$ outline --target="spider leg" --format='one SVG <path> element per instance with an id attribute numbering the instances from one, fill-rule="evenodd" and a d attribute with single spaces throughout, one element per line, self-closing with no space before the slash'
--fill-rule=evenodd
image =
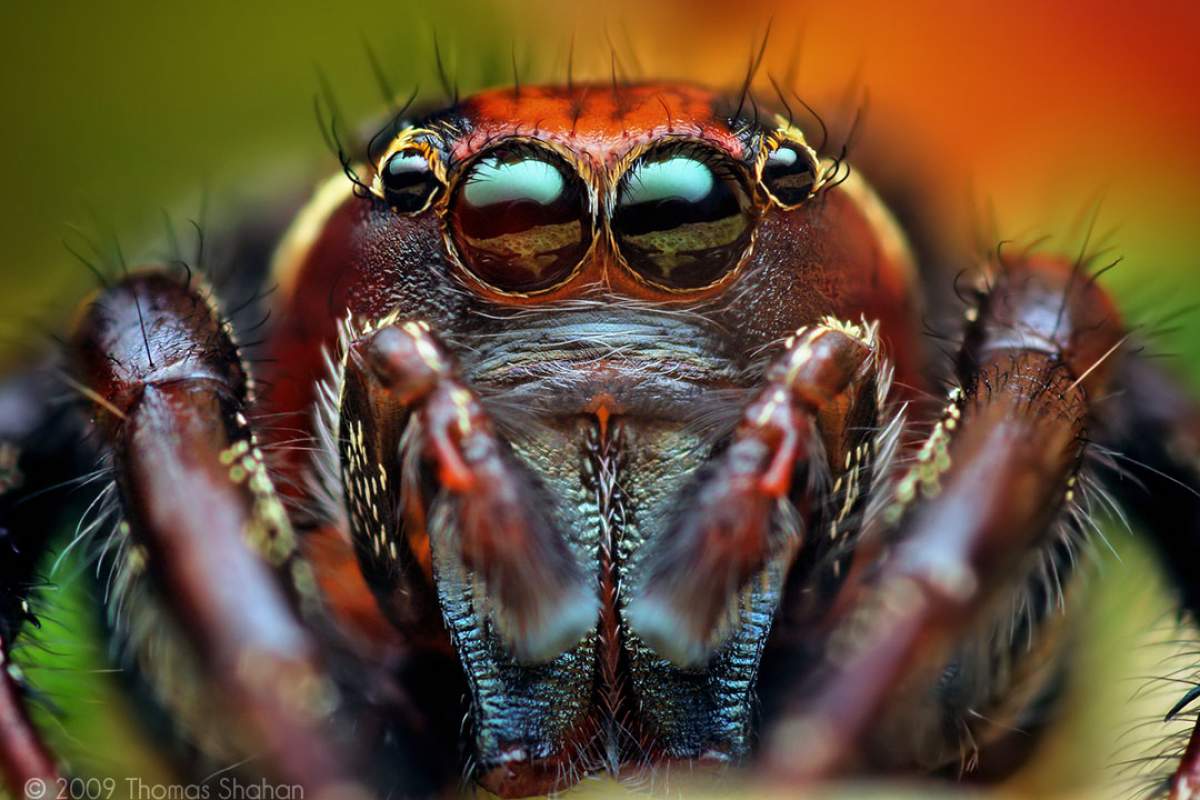
<path id="1" fill-rule="evenodd" d="M 24 702 L 24 693 L 18 679 L 20 674 L 15 672 L 7 657 L 8 641 L 0 639 L 0 772 L 14 797 L 24 797 L 23 788 L 31 781 L 41 780 L 48 786 L 57 787 L 58 770 L 54 759 L 39 736 L 27 714 Z"/>
<path id="2" fill-rule="evenodd" d="M 318 659 L 315 639 L 302 624 L 296 608 L 310 603 L 289 521 L 274 491 L 244 413 L 252 399 L 252 386 L 228 327 L 201 293 L 159 272 L 137 273 L 105 291 L 82 309 L 69 346 L 74 378 L 92 400 L 96 431 L 110 456 L 123 514 L 118 533 L 128 539 L 132 573 L 143 576 L 199 663 L 210 716 L 214 705 L 226 712 L 230 729 L 261 754 L 267 773 L 282 781 L 303 786 L 315 796 L 356 787 L 352 760 L 332 736 L 328 722 L 338 698 Z"/>
<path id="3" fill-rule="evenodd" d="M 659 539 L 628 612 L 631 626 L 659 653 L 684 666 L 702 665 L 720 643 L 722 626 L 741 589 L 781 549 L 826 549 L 838 542 L 840 531 L 861 493 L 860 477 L 871 473 L 872 433 L 877 428 L 877 399 L 881 365 L 875 329 L 829 322 L 799 330 L 788 340 L 785 353 L 766 371 L 765 385 L 744 412 L 727 449 L 714 462 L 692 496 L 683 503 L 672 533 Z M 781 504 L 790 502 L 805 523 L 812 523 L 826 509 L 825 498 L 840 500 L 831 520 L 799 532 L 775 519 Z M 830 534 L 802 541 L 813 527 Z M 800 534 L 778 540 L 780 530 Z"/>
<path id="4" fill-rule="evenodd" d="M 927 439 L 914 466 L 900 477 L 884 520 L 895 525 L 896 541 L 884 559 L 847 584 L 837 607 L 842 629 L 854 632 L 841 647 L 832 647 L 811 682 L 785 699 L 783 713 L 765 732 L 764 757 L 773 776 L 800 783 L 825 778 L 848 766 L 887 704 L 915 682 L 933 683 L 958 640 L 1004 596 L 1004 590 L 1027 568 L 1034 549 L 1047 544 L 1070 503 L 1085 447 L 1092 398 L 1103 394 L 1113 369 L 1110 355 L 1119 348 L 1124 333 L 1112 305 L 1095 283 L 1078 278 L 1073 264 L 1036 258 L 1004 267 L 967 331 L 958 366 L 959 388 L 952 391 L 946 414 Z"/>
<path id="5" fill-rule="evenodd" d="M 25 625 L 39 625 L 31 604 L 37 583 L 35 571 L 53 535 L 71 514 L 71 495 L 93 454 L 81 445 L 79 420 L 67 403 L 55 401 L 63 388 L 51 362 L 10 377 L 0 387 L 0 775 L 17 797 L 28 780 L 38 779 L 53 787 L 57 776 L 56 761 L 33 726 L 25 706 L 28 697 L 24 676 L 9 656 Z"/>
<path id="6" fill-rule="evenodd" d="M 1111 424 L 1111 466 L 1106 477 L 1106 487 L 1149 535 L 1179 593 L 1182 603 L 1195 621 L 1200 613 L 1200 562 L 1195 555 L 1200 536 L 1200 407 L 1188 392 L 1161 369 L 1145 359 L 1132 355 L 1123 359 L 1117 379 L 1122 390 L 1115 403 L 1117 418 Z M 1200 784 L 1200 726 L 1198 722 L 1180 764 L 1171 779 L 1170 796 L 1176 800 L 1194 797 Z M 1183 709 L 1173 709 L 1171 717 Z"/>
<path id="7" fill-rule="evenodd" d="M 430 473 L 418 463 L 399 463 L 406 458 L 429 465 L 438 488 L 449 495 L 458 524 L 450 527 L 464 566 L 482 578 L 484 602 L 492 604 L 497 628 L 519 661 L 547 662 L 578 643 L 596 624 L 599 603 L 595 590 L 537 500 L 531 477 L 518 467 L 475 394 L 462 383 L 452 358 L 423 322 L 395 322 L 367 332 L 348 345 L 342 406 L 342 459 L 353 536 L 370 583 L 391 615 L 412 614 L 411 592 L 398 587 L 399 551 L 413 545 L 389 539 L 402 529 L 411 540 L 426 534 L 427 493 L 419 484 L 419 475 Z M 387 487 L 398 472 L 405 484 L 400 494 L 405 525 L 397 525 Z"/>

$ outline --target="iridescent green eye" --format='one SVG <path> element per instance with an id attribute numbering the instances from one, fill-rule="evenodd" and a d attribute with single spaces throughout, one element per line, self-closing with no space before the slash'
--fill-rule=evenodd
<path id="1" fill-rule="evenodd" d="M 504 291 L 525 293 L 550 288 L 566 279 L 574 271 L 590 247 L 593 235 L 593 214 L 585 185 L 579 175 L 555 153 L 531 145 L 494 151 L 477 161 L 462 180 L 453 199 L 450 218 L 453 236 L 465 267 L 483 282 Z"/>
<path id="2" fill-rule="evenodd" d="M 753 229 L 753 208 L 738 165 L 728 155 L 704 145 L 672 145 L 648 152 L 635 162 L 621 181 L 611 224 L 624 261 L 647 281 L 673 289 L 699 289 L 715 283 L 739 264 L 751 241 Z"/>
<path id="3" fill-rule="evenodd" d="M 782 206 L 790 208 L 802 203 L 810 197 L 816 185 L 818 165 L 814 156 L 808 148 L 784 142 L 768 154 L 762 168 L 761 180 L 768 193 Z"/>

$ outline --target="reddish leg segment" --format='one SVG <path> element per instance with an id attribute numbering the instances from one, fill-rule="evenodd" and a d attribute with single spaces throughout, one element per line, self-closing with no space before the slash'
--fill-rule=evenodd
<path id="1" fill-rule="evenodd" d="M 234 727 L 259 749 L 265 771 L 278 780 L 303 786 L 312 797 L 326 797 L 354 786 L 351 758 L 328 736 L 325 722 L 337 705 L 337 693 L 317 662 L 315 642 L 300 622 L 293 605 L 311 601 L 300 588 L 291 527 L 275 494 L 243 411 L 249 399 L 248 380 L 229 331 L 203 297 L 162 275 L 146 274 L 127 279 L 85 307 L 71 342 L 76 379 L 94 403 L 96 427 L 111 454 L 123 510 L 122 528 L 160 600 L 194 648 L 214 702 L 230 715 Z"/>
<path id="2" fill-rule="evenodd" d="M 58 773 L 54 760 L 33 727 L 24 705 L 24 693 L 17 679 L 16 667 L 8 661 L 7 642 L 0 640 L 0 772 L 14 797 L 25 797 L 25 787 L 45 786 L 48 792 L 56 792 L 58 788 Z M 30 794 L 37 795 L 37 790 L 33 789 Z"/>
<path id="3" fill-rule="evenodd" d="M 71 505 L 65 486 L 84 469 L 77 456 L 79 431 L 73 416 L 46 400 L 61 388 L 48 363 L 43 368 L 8 380 L 0 387 L 0 795 L 6 785 L 14 798 L 24 797 L 28 781 L 43 781 L 48 794 L 58 790 L 56 761 L 41 740 L 26 710 L 27 694 L 24 675 L 11 659 L 11 649 L 26 627 L 37 622 L 29 606 L 36 582 L 35 571 L 53 532 Z M 29 786 L 35 795 L 38 783 Z"/>
<path id="4" fill-rule="evenodd" d="M 889 517 L 900 527 L 899 542 L 874 574 L 849 585 L 848 623 L 865 626 L 849 654 L 834 657 L 766 734 L 766 758 L 773 774 L 794 783 L 829 776 L 848 764 L 874 721 L 903 684 L 918 678 L 933 681 L 935 674 L 917 675 L 923 665 L 943 663 L 953 645 L 989 608 L 992 601 L 1019 576 L 1033 550 L 1046 542 L 1071 497 L 1084 446 L 1091 399 L 1104 392 L 1124 331 L 1105 295 L 1071 265 L 1055 261 L 1035 261 L 1006 266 L 982 301 L 977 318 L 968 331 L 960 363 L 961 389 L 954 390 L 945 416 L 928 439 L 916 465 L 899 480 Z"/>

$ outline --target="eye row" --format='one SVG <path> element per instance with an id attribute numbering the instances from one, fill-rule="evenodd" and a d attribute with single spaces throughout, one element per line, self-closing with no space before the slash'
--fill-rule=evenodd
<path id="1" fill-rule="evenodd" d="M 529 294 L 548 290 L 567 281 L 582 264 L 598 233 L 596 201 L 586 182 L 561 154 L 544 145 L 523 141 L 499 145 L 472 160 L 444 202 L 447 229 L 461 263 L 479 280 L 502 293 Z M 751 176 L 745 166 L 712 145 L 689 139 L 656 144 L 633 160 L 617 185 L 608 224 L 620 258 L 641 280 L 670 291 L 690 291 L 712 286 L 736 269 L 750 249 L 757 213 Z M 447 184 L 432 151 L 416 142 L 386 155 L 378 173 L 375 192 L 400 213 L 418 213 L 428 208 Z M 801 142 L 774 140 L 756 166 L 759 183 L 772 200 L 787 209 L 808 200 L 818 186 L 816 154 Z"/>

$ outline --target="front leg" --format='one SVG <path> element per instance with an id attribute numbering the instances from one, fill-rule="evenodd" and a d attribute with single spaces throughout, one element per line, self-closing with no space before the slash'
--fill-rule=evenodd
<path id="1" fill-rule="evenodd" d="M 792 692 L 780 717 L 769 725 L 764 737 L 766 761 L 772 773 L 792 786 L 827 777 L 855 764 L 864 754 L 894 757 L 920 739 L 920 732 L 910 725 L 885 744 L 886 753 L 869 753 L 870 735 L 887 721 L 886 711 L 934 686 L 964 636 L 1012 616 L 1006 602 L 1055 543 L 1071 512 L 1097 398 L 1106 394 L 1124 332 L 1111 303 L 1091 280 L 1077 279 L 1071 264 L 1045 258 L 1004 266 L 967 331 L 959 363 L 959 386 L 951 391 L 945 415 L 925 441 L 915 462 L 900 477 L 883 520 L 894 527 L 895 543 L 875 567 L 848 583 L 837 611 L 844 635 L 812 679 Z"/>
<path id="2" fill-rule="evenodd" d="M 176 688 L 170 698 L 187 706 L 190 724 L 211 726 L 215 706 L 234 722 L 218 731 L 231 751 L 261 756 L 265 770 L 279 780 L 303 786 L 314 794 L 357 786 L 352 760 L 330 733 L 328 722 L 338 697 L 318 658 L 317 645 L 295 610 L 316 602 L 305 589 L 291 525 L 275 492 L 247 418 L 253 390 L 229 329 L 203 295 L 158 272 L 134 275 L 102 293 L 84 308 L 69 345 L 75 381 L 92 401 L 96 431 L 110 459 L 122 511 L 118 534 L 127 538 L 123 568 L 126 580 L 143 585 L 166 618 L 158 633 L 172 643 L 142 663 L 152 680 Z M 187 673 L 162 674 L 165 656 Z"/>

